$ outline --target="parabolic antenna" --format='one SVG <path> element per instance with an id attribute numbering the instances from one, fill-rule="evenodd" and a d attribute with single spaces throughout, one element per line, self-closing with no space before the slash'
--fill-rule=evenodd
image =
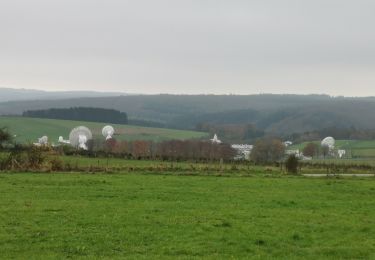
<path id="1" fill-rule="evenodd" d="M 48 138 L 47 136 L 43 136 L 40 138 L 38 138 L 38 142 L 37 143 L 33 143 L 33 145 L 37 146 L 41 147 L 39 146 L 44 146 L 48 145 Z"/>
<path id="2" fill-rule="evenodd" d="M 102 131 L 102 135 L 106 138 L 106 140 L 112 139 L 115 131 L 113 127 L 109 125 L 108 125 L 104 127 L 103 127 Z"/>
<path id="3" fill-rule="evenodd" d="M 40 138 L 38 138 L 38 143 L 41 145 L 47 145 L 48 143 L 48 137 L 47 136 L 43 136 Z"/>
<path id="4" fill-rule="evenodd" d="M 334 149 L 335 145 L 335 139 L 332 137 L 327 137 L 323 139 L 321 143 L 321 146 L 324 147 L 328 147 L 330 149 Z"/>
<path id="5" fill-rule="evenodd" d="M 86 127 L 84 126 L 80 126 L 75 128 L 70 132 L 69 136 L 69 140 L 70 144 L 74 147 L 79 148 L 86 150 L 88 149 L 87 145 L 88 141 L 92 139 L 92 134 L 90 130 Z"/>
<path id="6" fill-rule="evenodd" d="M 58 142 L 61 143 L 66 144 L 70 144 L 70 141 L 68 140 L 64 140 L 63 136 L 59 136 Z"/>

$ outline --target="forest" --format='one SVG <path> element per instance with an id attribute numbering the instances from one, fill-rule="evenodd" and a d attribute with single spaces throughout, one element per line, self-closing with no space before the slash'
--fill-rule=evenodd
<path id="1" fill-rule="evenodd" d="M 99 122 L 118 124 L 128 124 L 128 118 L 126 113 L 114 110 L 115 109 L 109 109 L 89 107 L 72 107 L 70 108 L 62 108 L 58 109 L 54 108 L 43 110 L 30 110 L 23 112 L 22 116 L 27 117 L 44 118 L 53 119 L 74 120 L 78 121 Z"/>

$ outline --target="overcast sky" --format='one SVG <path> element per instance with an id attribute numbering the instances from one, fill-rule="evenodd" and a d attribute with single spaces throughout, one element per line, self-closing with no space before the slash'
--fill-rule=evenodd
<path id="1" fill-rule="evenodd" d="M 77 90 L 120 91 L 134 93 L 230 93 L 241 94 L 264 93 L 325 93 L 333 95 L 360 96 L 375 95 L 375 0 L 369 0 L 130 0 L 0 0 L 0 87 L 34 88 L 49 90 Z"/>

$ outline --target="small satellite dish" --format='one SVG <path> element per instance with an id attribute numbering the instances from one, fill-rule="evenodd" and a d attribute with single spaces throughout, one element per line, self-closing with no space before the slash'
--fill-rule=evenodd
<path id="1" fill-rule="evenodd" d="M 106 138 L 106 140 L 112 139 L 115 132 L 114 128 L 112 126 L 108 125 L 104 127 L 103 127 L 102 131 L 102 135 Z"/>
<path id="2" fill-rule="evenodd" d="M 36 146 L 44 146 L 48 145 L 48 138 L 47 136 L 43 136 L 40 138 L 38 138 L 38 142 L 33 144 Z"/>
<path id="3" fill-rule="evenodd" d="M 48 137 L 47 136 L 43 136 L 40 138 L 38 138 L 38 143 L 41 145 L 47 145 L 48 143 Z"/>
<path id="4" fill-rule="evenodd" d="M 66 140 L 62 137 L 64 136 L 59 136 L 58 142 L 61 143 L 66 144 L 70 144 L 70 141 L 68 140 Z"/>
<path id="5" fill-rule="evenodd" d="M 321 146 L 324 147 L 328 147 L 330 149 L 334 149 L 335 145 L 335 139 L 332 137 L 327 137 L 323 139 L 321 143 Z"/>
<path id="6" fill-rule="evenodd" d="M 86 127 L 84 126 L 80 126 L 75 128 L 70 132 L 69 136 L 69 140 L 70 144 L 74 147 L 79 148 L 86 150 L 88 150 L 87 143 L 90 140 L 92 140 L 92 135 L 91 131 Z"/>

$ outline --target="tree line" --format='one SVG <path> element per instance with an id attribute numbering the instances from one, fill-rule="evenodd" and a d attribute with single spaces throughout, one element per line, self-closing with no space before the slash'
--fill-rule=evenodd
<path id="1" fill-rule="evenodd" d="M 128 117 L 126 113 L 122 112 L 112 109 L 99 108 L 89 107 L 73 107 L 69 108 L 55 108 L 43 110 L 30 110 L 23 112 L 22 116 L 26 117 L 43 118 L 53 119 L 74 120 L 78 121 L 99 122 L 118 124 L 128 124 Z"/>
<path id="2" fill-rule="evenodd" d="M 257 139 L 265 136 L 265 132 L 263 130 L 259 129 L 253 124 L 219 124 L 203 123 L 199 123 L 196 128 L 196 130 L 210 133 L 210 135 L 217 134 L 224 141 L 239 142 L 237 143 L 246 142 L 252 142 Z"/>
<path id="3" fill-rule="evenodd" d="M 228 161 L 233 161 L 238 151 L 232 148 L 230 144 L 224 143 L 219 144 L 200 140 L 171 140 L 160 142 L 147 141 L 143 140 L 129 141 L 118 141 L 114 139 L 110 139 L 104 142 L 97 140 L 93 140 L 89 146 L 91 151 L 95 153 L 102 152 L 123 157 L 138 159 L 150 159 L 173 160 L 217 161 L 221 160 Z M 285 159 L 285 146 L 280 139 L 273 137 L 258 138 L 251 153 L 250 159 L 253 163 L 266 165 L 279 162 Z"/>
<path id="4" fill-rule="evenodd" d="M 110 139 L 105 142 L 93 139 L 89 145 L 90 154 L 99 154 L 103 153 L 106 155 L 112 155 L 118 157 L 122 157 L 136 159 L 149 159 L 172 160 L 176 161 L 183 160 L 208 161 L 214 161 L 223 160 L 228 161 L 232 160 L 236 152 L 229 144 L 217 144 L 205 141 L 195 140 L 172 140 L 160 142 L 147 141 L 143 140 L 127 141 L 118 141 L 114 139 Z"/>
<path id="5" fill-rule="evenodd" d="M 89 141 L 88 146 L 89 148 L 88 155 L 105 156 L 115 156 L 121 158 L 146 159 L 175 160 L 216 161 L 221 160 L 228 161 L 232 161 L 236 155 L 238 151 L 232 148 L 230 144 L 224 143 L 220 144 L 199 140 L 171 140 L 160 142 L 156 142 L 143 140 L 127 141 L 120 141 L 115 139 L 111 139 L 104 141 L 95 139 Z M 273 163 L 283 159 L 285 151 L 285 147 L 280 139 L 269 137 L 256 140 L 250 159 L 255 163 L 264 164 Z M 3 149 L 8 145 L 12 146 L 12 135 L 4 128 L 0 130 L 0 150 Z M 61 152 L 69 155 L 84 152 L 78 151 L 69 145 L 58 148 Z"/>

